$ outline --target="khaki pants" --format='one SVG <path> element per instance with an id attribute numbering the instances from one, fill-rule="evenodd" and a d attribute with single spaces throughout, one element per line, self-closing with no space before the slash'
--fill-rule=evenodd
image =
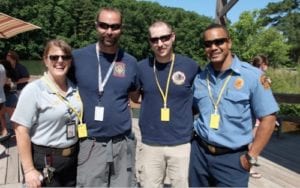
<path id="1" fill-rule="evenodd" d="M 140 156 L 141 161 L 140 172 L 140 182 L 142 187 L 147 188 L 155 188 L 162 187 L 165 179 L 166 173 L 172 187 L 177 188 L 183 188 L 188 187 L 188 173 L 190 153 L 191 147 L 190 143 L 186 144 L 179 145 L 173 146 L 154 146 L 143 144 L 142 145 Z"/>

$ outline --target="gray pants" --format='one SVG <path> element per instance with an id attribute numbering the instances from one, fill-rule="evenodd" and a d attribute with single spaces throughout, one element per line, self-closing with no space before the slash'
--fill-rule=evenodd
<path id="1" fill-rule="evenodd" d="M 133 139 L 127 138 L 123 140 L 116 143 L 108 142 L 96 142 L 96 141 L 87 139 L 81 142 L 80 143 L 80 149 L 78 158 L 77 177 L 77 187 L 136 187 L 136 182 L 134 176 L 134 150 L 135 144 Z"/>

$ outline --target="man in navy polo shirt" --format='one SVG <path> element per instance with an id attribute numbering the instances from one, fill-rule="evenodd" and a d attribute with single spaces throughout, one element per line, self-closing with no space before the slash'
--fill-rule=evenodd
<path id="1" fill-rule="evenodd" d="M 84 124 L 78 126 L 78 134 L 81 139 L 80 144 L 80 149 L 78 161 L 77 182 L 77 187 L 132 187 L 131 181 L 133 177 L 133 164 L 134 156 L 132 152 L 134 149 L 131 134 L 131 117 L 128 99 L 128 93 L 137 89 L 137 62 L 135 58 L 122 50 L 118 45 L 118 41 L 121 34 L 122 24 L 122 18 L 121 14 L 117 9 L 111 8 L 103 8 L 99 10 L 95 24 L 99 37 L 99 41 L 86 47 L 73 51 L 75 79 L 83 102 L 84 112 Z"/>
<path id="2" fill-rule="evenodd" d="M 192 83 L 196 74 L 199 70 L 197 63 L 188 57 L 173 53 L 173 45 L 175 41 L 175 33 L 167 22 L 159 21 L 155 21 L 149 28 L 149 42 L 155 57 L 147 58 L 138 63 L 139 69 L 139 76 L 141 88 L 142 99 L 139 123 L 142 138 L 141 165 L 138 169 L 140 173 L 140 182 L 143 187 L 161 187 L 164 182 L 164 177 L 167 175 L 170 180 L 171 186 L 181 188 L 188 187 L 188 172 L 190 148 L 190 144 L 193 126 L 192 101 Z M 135 96 L 134 102 L 139 97 Z"/>

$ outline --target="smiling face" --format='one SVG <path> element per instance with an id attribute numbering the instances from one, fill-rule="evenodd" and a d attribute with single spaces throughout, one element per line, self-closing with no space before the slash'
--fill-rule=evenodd
<path id="1" fill-rule="evenodd" d="M 72 58 L 71 53 L 68 48 L 64 50 L 64 47 L 58 45 L 52 44 L 50 44 L 46 51 L 44 55 L 44 62 L 46 66 L 48 71 L 48 75 L 52 77 L 54 80 L 61 79 L 65 79 L 66 77 L 66 75 L 71 65 L 71 62 Z"/>
<path id="2" fill-rule="evenodd" d="M 232 45 L 231 40 L 228 35 L 226 31 L 222 28 L 211 28 L 213 29 L 206 30 L 204 33 L 204 42 L 205 52 L 207 57 L 213 65 L 215 68 L 220 69 L 224 68 L 223 66 L 229 64 L 231 59 L 231 47 Z"/>

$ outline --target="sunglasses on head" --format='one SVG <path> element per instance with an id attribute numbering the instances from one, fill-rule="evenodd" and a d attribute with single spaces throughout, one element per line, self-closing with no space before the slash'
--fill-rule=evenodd
<path id="1" fill-rule="evenodd" d="M 159 39 L 161 42 L 165 42 L 170 40 L 172 36 L 172 34 L 166 34 L 168 35 L 164 35 L 159 37 L 151 37 L 149 38 L 150 42 L 155 44 L 158 43 Z"/>
<path id="2" fill-rule="evenodd" d="M 218 38 L 220 39 L 208 40 L 204 41 L 204 45 L 207 49 L 208 48 L 212 47 L 213 44 L 217 46 L 223 45 L 224 43 L 228 41 L 228 38 Z"/>
<path id="3" fill-rule="evenodd" d="M 58 61 L 60 57 L 61 57 L 63 61 L 66 61 L 71 60 L 72 57 L 69 55 L 50 55 L 48 56 L 51 61 Z"/>
<path id="4" fill-rule="evenodd" d="M 111 30 L 116 31 L 114 30 L 119 30 L 121 28 L 121 24 L 108 24 L 104 22 L 97 22 L 97 25 L 99 28 L 107 30 L 107 29 L 111 28 Z"/>

